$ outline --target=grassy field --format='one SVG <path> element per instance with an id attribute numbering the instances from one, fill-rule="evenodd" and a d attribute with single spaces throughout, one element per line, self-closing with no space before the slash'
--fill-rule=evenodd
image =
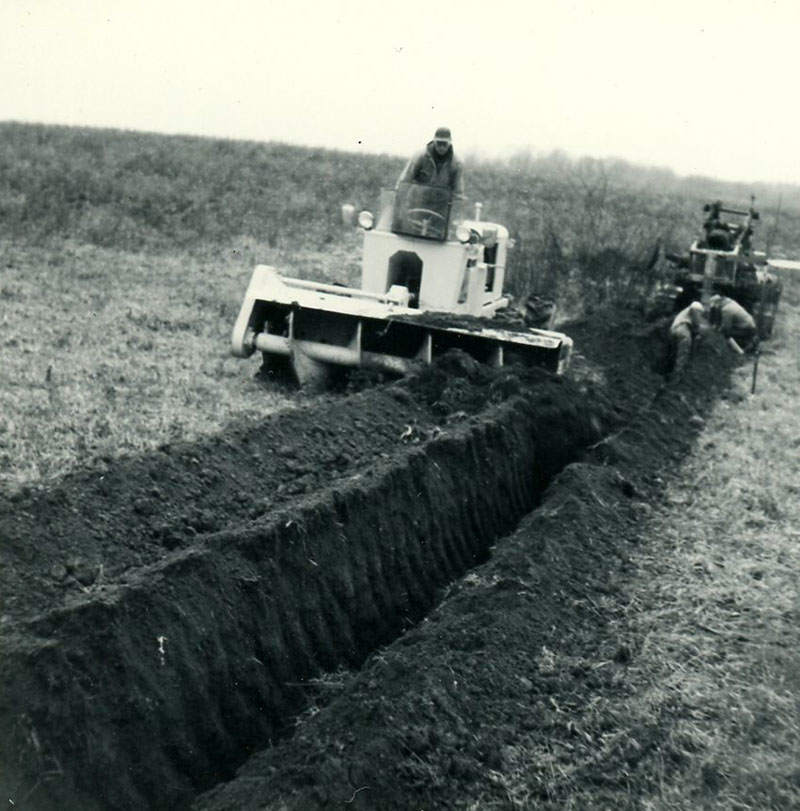
<path id="1" fill-rule="evenodd" d="M 5 236 L 38 244 L 65 238 L 84 244 L 140 253 L 224 255 L 248 246 L 259 254 L 275 249 L 293 257 L 298 251 L 327 254 L 340 240 L 340 206 L 346 202 L 375 211 L 381 187 L 393 187 L 404 162 L 404 157 L 315 150 L 285 145 L 113 131 L 0 123 L 0 214 Z M 800 192 L 792 187 L 722 183 L 706 178 L 679 178 L 665 170 L 631 166 L 621 161 L 573 160 L 558 154 L 536 157 L 522 154 L 505 163 L 480 161 L 465 156 L 468 203 L 482 201 L 484 218 L 506 224 L 516 242 L 508 279 L 510 292 L 518 296 L 532 292 L 570 299 L 573 306 L 583 300 L 603 300 L 630 288 L 631 269 L 641 268 L 659 241 L 672 251 L 686 248 L 698 227 L 703 203 L 719 197 L 731 205 L 746 206 L 752 193 L 756 195 L 765 233 L 773 248 L 799 255 Z"/>
<path id="2" fill-rule="evenodd" d="M 291 405 L 292 399 L 257 390 L 253 365 L 229 357 L 229 334 L 254 264 L 274 264 L 291 275 L 347 284 L 358 283 L 361 238 L 341 225 L 340 208 L 344 201 L 375 209 L 380 187 L 392 185 L 404 161 L 395 156 L 364 156 L 274 144 L 0 123 L 0 326 L 0 488 L 35 483 L 86 464 L 218 430 L 228 420 Z M 612 162 L 521 155 L 506 164 L 469 161 L 468 190 L 472 199 L 485 202 L 484 215 L 507 224 L 517 244 L 510 259 L 509 290 L 516 295 L 538 292 L 557 299 L 561 313 L 574 313 L 623 294 L 640 293 L 653 281 L 640 270 L 657 242 L 677 248 L 691 240 L 703 200 L 716 195 L 742 200 L 745 188 Z M 774 241 L 791 246 L 799 239 L 800 212 L 788 191 Z M 776 189 L 755 190 L 774 199 Z"/>
<path id="3" fill-rule="evenodd" d="M 782 306 L 779 330 L 762 355 L 755 394 L 751 394 L 751 364 L 739 367 L 731 397 L 720 402 L 700 437 L 696 453 L 686 464 L 683 477 L 671 485 L 667 494 L 669 507 L 656 513 L 650 529 L 656 544 L 637 561 L 643 577 L 634 599 L 634 626 L 645 642 L 635 676 L 639 689 L 632 710 L 642 716 L 664 715 L 672 720 L 672 733 L 664 749 L 685 764 L 680 781 L 667 782 L 647 807 L 666 811 L 704 807 L 718 809 L 787 809 L 800 807 L 800 660 L 797 625 L 800 602 L 800 434 L 796 417 L 800 372 L 795 351 L 800 339 L 800 284 L 793 278 Z"/>
<path id="4" fill-rule="evenodd" d="M 151 257 L 72 243 L 40 249 L 17 246 L 7 241 L 0 242 L 3 362 L 0 366 L 0 486 L 6 489 L 47 480 L 84 465 L 155 447 L 159 444 L 219 430 L 229 419 L 278 407 L 275 395 L 258 389 L 251 372 L 229 354 L 228 337 L 249 272 L 247 266 L 207 264 L 184 257 Z"/>
<path id="5" fill-rule="evenodd" d="M 230 333 L 255 263 L 262 262 L 288 269 L 293 275 L 332 280 L 357 274 L 360 242 L 356 231 L 348 231 L 327 251 L 304 250 L 293 254 L 263 246 L 260 252 L 246 245 L 226 253 L 136 253 L 52 238 L 44 248 L 0 239 L 0 350 L 0 490 L 36 483 L 122 454 L 146 451 L 163 443 L 215 433 L 231 420 L 253 418 L 303 401 L 303 395 L 267 388 L 255 377 L 259 359 L 239 360 L 230 353 Z"/>
<path id="6" fill-rule="evenodd" d="M 643 531 L 650 540 L 633 557 L 635 574 L 628 579 L 626 603 L 606 602 L 599 606 L 612 620 L 610 636 L 629 641 L 633 654 L 612 695 L 600 695 L 572 719 L 575 727 L 596 733 L 597 745 L 590 762 L 573 762 L 553 776 L 566 809 L 604 809 L 612 807 L 661 811 L 783 811 L 800 808 L 800 661 L 797 619 L 800 608 L 800 434 L 796 417 L 800 372 L 796 354 L 800 333 L 800 278 L 790 280 L 775 337 L 763 350 L 754 395 L 751 361 L 738 366 L 729 396 L 717 403 L 679 477 L 667 484 L 663 502 L 649 512 Z M 627 773 L 614 770 L 614 779 L 628 785 L 626 797 L 579 777 L 615 759 L 620 751 L 630 753 Z M 510 785 L 510 796 L 526 797 L 526 784 Z"/>

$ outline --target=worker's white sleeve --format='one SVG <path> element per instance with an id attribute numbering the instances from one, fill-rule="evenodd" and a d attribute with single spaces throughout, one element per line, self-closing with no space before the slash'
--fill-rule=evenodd
<path id="1" fill-rule="evenodd" d="M 453 201 L 466 199 L 465 198 L 463 179 L 463 173 L 462 166 L 459 164 L 455 169 L 454 173 L 453 190 Z"/>

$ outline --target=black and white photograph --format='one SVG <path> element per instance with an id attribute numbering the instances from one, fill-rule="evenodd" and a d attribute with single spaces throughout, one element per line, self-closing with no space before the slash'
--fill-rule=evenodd
<path id="1" fill-rule="evenodd" d="M 0 805 L 12 811 L 790 811 L 800 808 L 800 118 L 797 100 L 799 5 L 788 0 L 400 2 L 284 0 L 2 0 L 0 21 Z"/>

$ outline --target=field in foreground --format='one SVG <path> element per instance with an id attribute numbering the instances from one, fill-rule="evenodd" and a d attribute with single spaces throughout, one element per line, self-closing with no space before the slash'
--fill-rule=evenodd
<path id="1" fill-rule="evenodd" d="M 791 286 L 776 338 L 763 354 L 754 395 L 751 364 L 740 365 L 707 413 L 697 396 L 714 384 L 708 364 L 722 361 L 702 347 L 687 387 L 674 392 L 651 389 L 652 402 L 642 405 L 582 463 L 567 467 L 547 492 L 543 505 L 493 551 L 492 560 L 455 584 L 444 604 L 394 646 L 374 657 L 358 675 L 342 674 L 321 684 L 320 695 L 331 703 L 302 718 L 291 741 L 254 756 L 235 781 L 200 798 L 197 809 L 322 809 L 342 806 L 369 809 L 682 809 L 790 809 L 800 804 L 797 678 L 798 537 L 795 397 L 800 371 L 792 350 L 800 329 L 797 286 Z M 640 396 L 649 387 L 640 376 L 636 388 Z"/>
<path id="2" fill-rule="evenodd" d="M 757 489 L 737 465 L 745 452 L 768 463 L 792 445 L 792 424 L 779 416 L 798 373 L 788 352 L 798 321 L 796 291 L 791 287 L 776 336 L 762 357 L 758 392 L 749 397 L 747 364 L 727 374 L 733 359 L 713 336 L 695 356 L 693 372 L 680 389 L 667 389 L 650 367 L 660 348 L 658 332 L 629 312 L 571 325 L 578 349 L 572 382 L 533 390 L 511 370 L 498 378 L 459 362 L 410 387 L 384 387 L 251 417 L 195 441 L 176 442 L 18 492 L 3 502 L 5 698 L 28 708 L 22 719 L 5 706 L 5 760 L 25 757 L 34 775 L 6 789 L 19 807 L 129 808 L 187 807 L 196 792 L 219 785 L 193 802 L 196 809 L 313 808 L 640 808 L 747 807 L 784 807 L 795 795 L 790 680 L 793 608 L 791 508 L 782 506 L 788 484 L 762 476 Z M 577 456 L 561 444 L 568 435 L 584 445 L 583 460 L 565 467 L 536 509 L 508 537 L 490 535 L 501 493 L 512 495 L 507 508 L 524 514 L 530 477 L 548 475 L 525 460 L 550 460 L 551 472 Z M 372 548 L 344 579 L 329 550 Z M 715 550 L 721 528 L 747 544 Z M 297 585 L 289 590 L 273 579 L 276 572 Z M 761 622 L 759 635 L 736 625 Z M 315 597 L 315 582 L 335 576 Z M 528 438 L 510 427 L 531 424 Z"/>
<path id="3" fill-rule="evenodd" d="M 262 415 L 304 401 L 302 396 L 264 388 L 254 376 L 259 364 L 231 357 L 230 333 L 254 264 L 275 261 L 270 250 L 256 256 L 247 249 L 223 257 L 153 256 L 60 241 L 47 247 L 31 247 L 0 239 L 0 300 L 3 304 L 0 339 L 0 490 L 9 491 L 46 482 L 80 468 L 151 449 L 168 442 L 195 439 L 221 430 L 228 422 L 247 415 Z M 343 243 L 324 257 L 305 251 L 302 258 L 322 274 L 326 268 L 346 266 L 345 252 L 354 248 L 357 236 L 351 233 L 343 237 Z"/>
<path id="4" fill-rule="evenodd" d="M 788 809 L 800 806 L 800 659 L 798 655 L 798 612 L 800 608 L 800 467 L 797 460 L 800 437 L 796 416 L 800 374 L 796 351 L 800 334 L 797 281 L 793 280 L 782 312 L 779 332 L 761 359 L 755 394 L 751 394 L 753 370 L 749 364 L 737 370 L 730 394 L 719 402 L 698 439 L 697 449 L 665 491 L 666 502 L 647 527 L 652 544 L 634 559 L 641 575 L 632 594 L 631 625 L 641 643 L 641 655 L 632 681 L 637 685 L 636 702 L 628 708 L 641 715 L 668 714 L 676 703 L 684 709 L 670 724 L 670 739 L 681 749 L 682 776 L 661 786 L 654 809 L 689 809 L 698 797 L 709 807 L 731 809 Z"/>

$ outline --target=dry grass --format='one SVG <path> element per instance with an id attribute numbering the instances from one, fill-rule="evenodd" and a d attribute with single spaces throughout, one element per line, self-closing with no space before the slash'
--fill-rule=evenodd
<path id="1" fill-rule="evenodd" d="M 750 395 L 752 366 L 748 363 L 738 368 L 732 397 L 718 404 L 681 479 L 670 485 L 668 495 L 672 508 L 657 514 L 650 528 L 654 544 L 638 562 L 645 576 L 632 626 L 645 642 L 637 663 L 636 711 L 642 715 L 668 713 L 672 723 L 666 745 L 683 766 L 642 804 L 651 809 L 784 809 L 800 807 L 800 659 L 797 624 L 800 601 L 800 456 L 800 431 L 796 417 L 796 393 L 800 387 L 796 350 L 800 334 L 796 280 L 787 292 L 775 338 L 762 355 L 756 394 Z"/>
<path id="2" fill-rule="evenodd" d="M 800 610 L 800 427 L 795 414 L 800 372 L 795 349 L 800 341 L 800 282 L 797 278 L 787 289 L 773 340 L 763 348 L 756 393 L 751 396 L 752 364 L 747 360 L 735 371 L 732 392 L 717 404 L 680 476 L 668 483 L 663 504 L 647 511 L 643 531 L 648 540 L 634 557 L 634 573 L 617 596 L 599 595 L 595 608 L 610 623 L 593 661 L 576 659 L 576 652 L 551 651 L 551 670 L 563 675 L 564 690 L 556 703 L 544 701 L 537 709 L 547 730 L 526 734 L 502 752 L 503 768 L 487 775 L 496 788 L 482 793 L 470 807 L 484 811 L 504 809 L 640 809 L 650 811 L 761 811 L 800 808 L 800 651 L 797 621 Z M 577 664 L 590 668 L 599 684 L 591 693 L 569 691 L 569 671 Z M 615 662 L 614 649 L 622 640 L 633 652 L 629 662 Z"/>
<path id="3" fill-rule="evenodd" d="M 229 336 L 253 263 L 250 258 L 203 262 L 182 257 L 153 257 L 66 243 L 39 250 L 0 242 L 2 316 L 0 320 L 0 487 L 8 489 L 54 477 L 96 460 L 150 449 L 160 444 L 213 432 L 236 417 L 263 415 L 290 402 L 262 389 L 253 377 L 258 362 L 245 363 L 230 356 Z"/>

